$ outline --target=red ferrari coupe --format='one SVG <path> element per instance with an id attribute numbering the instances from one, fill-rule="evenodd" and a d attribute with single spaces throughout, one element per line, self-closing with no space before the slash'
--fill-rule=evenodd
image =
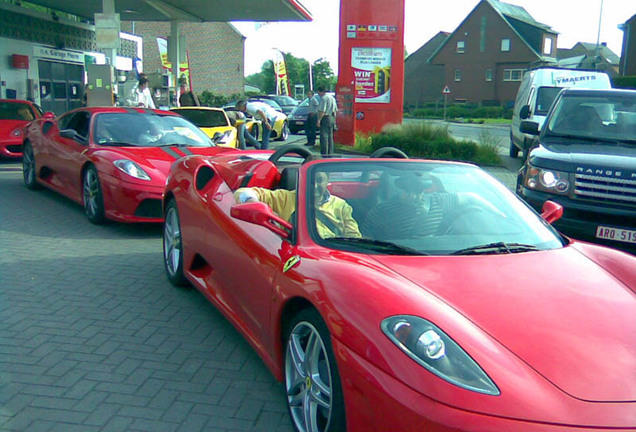
<path id="1" fill-rule="evenodd" d="M 73 110 L 55 119 L 47 115 L 31 123 L 27 128 L 23 146 L 23 175 L 25 186 L 31 190 L 43 185 L 83 205 L 88 219 L 98 225 L 108 219 L 121 222 L 163 222 L 161 199 L 170 165 L 181 157 L 194 154 L 213 155 L 231 150 L 218 147 L 198 128 L 180 116 L 171 112 L 127 107 L 109 107 L 105 108 L 84 108 Z"/>
<path id="2" fill-rule="evenodd" d="M 38 106 L 28 101 L 20 100 L 0 99 L 0 157 L 9 158 L 18 158 L 22 156 L 22 144 L 24 136 L 24 128 L 29 122 L 42 116 L 42 111 Z"/>
<path id="3" fill-rule="evenodd" d="M 548 224 L 562 215 L 562 206 L 548 201 L 539 215 L 483 170 L 470 164 L 400 158 L 400 152 L 383 149 L 384 157 L 313 159 L 302 146 L 283 146 L 266 159 L 258 152 L 212 157 L 188 156 L 173 164 L 164 195 L 164 265 L 173 285 L 193 284 L 237 327 L 284 386 L 291 420 L 297 432 L 471 431 L 512 432 L 636 431 L 636 258 L 619 251 L 564 238 Z"/>

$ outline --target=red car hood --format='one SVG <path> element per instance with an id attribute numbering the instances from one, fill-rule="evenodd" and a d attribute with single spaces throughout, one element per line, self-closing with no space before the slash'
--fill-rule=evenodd
<path id="1" fill-rule="evenodd" d="M 0 119 L 0 138 L 9 138 L 9 133 L 15 129 L 19 127 L 23 127 L 30 121 L 20 120 L 16 120 Z"/>
<path id="2" fill-rule="evenodd" d="M 573 397 L 588 401 L 636 401 L 636 294 L 608 272 L 572 247 L 557 250 L 496 256 L 419 257 L 381 257 L 378 261 L 441 298 L 559 388 Z"/>
<path id="3" fill-rule="evenodd" d="M 170 171 L 171 165 L 176 161 L 184 157 L 192 155 L 215 156 L 222 153 L 236 151 L 235 149 L 224 148 L 220 147 L 181 147 L 173 146 L 169 147 L 102 147 L 95 153 L 107 151 L 111 160 L 124 159 L 129 159 L 139 164 L 150 176 L 163 184 Z"/>

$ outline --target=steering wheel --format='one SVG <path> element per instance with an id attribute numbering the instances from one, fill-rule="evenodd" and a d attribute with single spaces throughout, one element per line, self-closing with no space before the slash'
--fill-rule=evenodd
<path id="1" fill-rule="evenodd" d="M 280 158 L 287 154 L 296 154 L 303 158 L 304 158 L 304 162 L 314 154 L 306 147 L 291 143 L 281 146 L 269 157 L 269 161 L 275 164 L 279 161 Z"/>
<path id="2" fill-rule="evenodd" d="M 370 155 L 371 158 L 403 158 L 408 159 L 408 155 L 401 150 L 397 148 L 393 147 L 381 147 Z"/>

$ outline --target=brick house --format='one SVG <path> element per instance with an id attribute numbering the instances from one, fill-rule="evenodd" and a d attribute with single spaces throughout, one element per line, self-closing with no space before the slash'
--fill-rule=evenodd
<path id="1" fill-rule="evenodd" d="M 443 100 L 441 92 L 444 85 L 444 66 L 440 65 L 433 65 L 428 61 L 432 54 L 443 44 L 450 34 L 446 32 L 439 32 L 416 51 L 408 56 L 405 60 L 404 71 L 404 88 L 409 90 L 404 93 L 404 105 L 407 107 L 417 107 L 425 103 Z"/>
<path id="2" fill-rule="evenodd" d="M 497 105 L 512 106 L 525 69 L 555 62 L 557 51 L 557 33 L 548 26 L 538 22 L 522 7 L 501 2 L 497 0 L 481 0 L 459 26 L 430 58 L 430 64 L 444 66 L 444 80 L 451 90 L 450 98 L 456 102 L 467 102 L 485 105 Z"/>
<path id="3" fill-rule="evenodd" d="M 190 61 L 191 80 L 194 91 L 199 94 L 206 90 L 218 94 L 227 95 L 244 93 L 244 44 L 245 38 L 232 24 L 221 22 L 198 23 L 184 22 L 180 24 L 181 34 L 185 39 Z M 170 22 L 141 22 L 135 21 L 133 30 L 133 22 L 121 22 L 122 31 L 126 31 L 143 37 L 143 58 L 144 72 L 149 73 L 160 71 L 162 67 L 156 38 L 170 36 Z"/>
<path id="4" fill-rule="evenodd" d="M 558 61 L 555 66 L 578 69 L 586 69 L 603 71 L 607 72 L 610 77 L 616 77 L 619 73 L 619 69 L 620 57 L 609 48 L 605 42 L 599 44 L 593 43 L 579 42 L 569 49 L 558 49 L 557 54 Z"/>
<path id="5" fill-rule="evenodd" d="M 622 54 L 619 74 L 622 76 L 636 76 L 636 15 L 634 15 L 619 27 L 623 32 Z"/>

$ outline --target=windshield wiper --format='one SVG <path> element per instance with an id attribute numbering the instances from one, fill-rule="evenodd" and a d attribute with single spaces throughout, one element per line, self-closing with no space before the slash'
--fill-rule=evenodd
<path id="1" fill-rule="evenodd" d="M 455 251 L 450 255 L 468 255 L 491 254 L 507 254 L 540 250 L 536 246 L 527 244 L 515 243 L 496 242 L 487 244 L 475 246 Z"/>
<path id="2" fill-rule="evenodd" d="M 330 243 L 335 243 L 343 245 L 353 245 L 362 246 L 363 248 L 379 252 L 383 252 L 390 255 L 430 255 L 426 253 L 409 247 L 396 244 L 397 243 L 366 238 L 348 237 L 334 237 L 323 239 Z"/>
<path id="3" fill-rule="evenodd" d="M 98 145 L 103 146 L 136 146 L 136 144 L 132 143 L 125 142 L 107 141 L 105 142 L 98 142 Z"/>

